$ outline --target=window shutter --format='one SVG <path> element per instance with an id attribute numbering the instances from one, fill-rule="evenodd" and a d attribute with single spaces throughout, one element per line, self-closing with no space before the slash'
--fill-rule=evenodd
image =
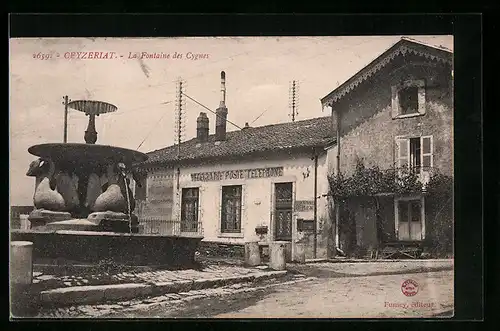
<path id="1" fill-rule="evenodd" d="M 417 82 L 419 83 L 417 84 L 418 88 L 418 112 L 423 115 L 424 114 L 426 113 L 426 92 L 425 81 L 422 80 Z"/>
<path id="2" fill-rule="evenodd" d="M 432 136 L 421 136 L 421 154 L 422 176 L 422 181 L 425 186 L 428 182 L 430 178 L 430 171 L 433 166 L 433 141 Z"/>
<path id="3" fill-rule="evenodd" d="M 422 137 L 421 138 L 421 152 L 422 150 L 421 157 L 422 157 L 421 162 L 423 169 L 428 171 L 429 169 L 433 167 L 433 141 L 432 136 L 424 136 Z"/>
<path id="4" fill-rule="evenodd" d="M 397 86 L 393 86 L 391 87 L 392 95 L 392 99 L 391 97 L 392 105 L 392 109 L 391 114 L 393 119 L 397 117 L 399 114 L 399 96 L 398 98 L 399 87 Z"/>
<path id="5" fill-rule="evenodd" d="M 408 166 L 409 160 L 409 139 L 407 138 L 400 137 L 396 137 L 396 155 L 397 167 L 400 168 L 407 166 Z"/>

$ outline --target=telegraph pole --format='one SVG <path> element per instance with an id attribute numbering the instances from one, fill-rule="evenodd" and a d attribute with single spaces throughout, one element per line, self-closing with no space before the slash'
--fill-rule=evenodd
<path id="1" fill-rule="evenodd" d="M 291 112 L 289 115 L 292 119 L 292 122 L 296 121 L 295 120 L 296 115 L 298 115 L 298 81 L 294 80 L 291 83 L 290 87 L 289 96 L 289 105 Z"/>
<path id="2" fill-rule="evenodd" d="M 174 140 L 174 144 L 177 144 L 177 157 L 180 157 L 180 145 L 182 142 L 184 134 L 185 118 L 185 101 L 184 97 L 185 87 L 185 83 L 180 77 L 177 82 L 176 104 L 175 121 Z"/>
<path id="3" fill-rule="evenodd" d="M 185 117 L 185 100 L 184 96 L 185 88 L 186 83 L 180 77 L 177 82 L 176 105 L 175 117 L 174 144 L 177 144 L 177 159 L 179 164 L 180 155 L 181 151 L 180 146 L 182 142 L 184 133 Z M 180 176 L 180 167 L 178 163 L 176 171 L 176 209 L 178 214 L 177 218 L 180 227 L 181 213 L 180 209 L 181 205 Z"/>
<path id="4" fill-rule="evenodd" d="M 63 142 L 66 143 L 67 143 L 67 128 L 68 110 L 68 106 L 69 100 L 67 95 L 63 97 L 63 105 L 65 106 L 64 113 L 64 131 Z"/>

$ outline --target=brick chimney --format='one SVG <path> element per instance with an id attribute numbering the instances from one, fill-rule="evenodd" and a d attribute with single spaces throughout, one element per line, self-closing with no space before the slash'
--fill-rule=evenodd
<path id="1" fill-rule="evenodd" d="M 225 104 L 226 91 L 225 80 L 225 73 L 223 70 L 221 73 L 221 99 L 219 107 L 216 110 L 216 131 L 215 133 L 216 141 L 222 141 L 226 139 L 226 123 L 228 110 Z"/>
<path id="2" fill-rule="evenodd" d="M 197 138 L 198 142 L 205 142 L 208 140 L 209 132 L 209 120 L 206 113 L 201 111 L 197 119 Z"/>

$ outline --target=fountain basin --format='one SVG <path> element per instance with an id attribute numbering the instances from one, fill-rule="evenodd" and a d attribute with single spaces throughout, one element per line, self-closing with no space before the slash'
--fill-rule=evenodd
<path id="1" fill-rule="evenodd" d="M 178 266 L 194 263 L 195 255 L 203 236 L 191 235 L 176 235 L 163 236 L 144 234 L 136 234 L 109 232 L 54 230 L 12 230 L 11 235 L 11 241 L 28 241 L 33 242 L 33 259 L 36 264 L 49 260 L 56 261 L 60 264 L 65 264 L 65 261 L 74 261 L 89 264 L 96 264 L 104 260 L 110 260 L 116 263 L 131 265 L 155 265 Z"/>
<path id="2" fill-rule="evenodd" d="M 110 163 L 117 163 L 122 162 L 129 166 L 133 164 L 145 161 L 149 157 L 145 154 L 134 150 L 119 147 L 104 145 L 76 143 L 48 143 L 31 146 L 27 151 L 36 156 L 48 158 L 59 164 L 67 164 L 76 167 L 90 168 L 96 165 L 100 166 Z"/>
<path id="3" fill-rule="evenodd" d="M 41 163 L 32 162 L 28 175 L 37 177 L 39 182 L 43 177 L 57 182 L 57 193 L 45 185 L 39 194 L 35 194 L 35 205 L 37 209 L 29 218 L 34 226 L 43 225 L 56 221 L 66 221 L 70 219 L 84 218 L 93 212 L 113 212 L 125 214 L 131 214 L 135 207 L 135 200 L 126 180 L 125 169 L 129 174 L 134 164 L 147 160 L 148 156 L 143 153 L 125 148 L 103 145 L 72 143 L 50 143 L 31 146 L 28 152 L 41 158 Z M 40 164 L 44 165 L 44 161 L 49 160 L 50 167 L 43 170 L 37 170 Z M 129 232 L 128 230 L 117 224 L 121 231 Z M 103 182 L 103 176 L 107 177 L 108 182 Z M 56 172 L 58 180 L 53 176 Z M 109 219 L 114 221 L 114 216 Z M 119 224 L 122 219 L 117 219 Z M 47 210 L 42 213 L 43 208 Z"/>

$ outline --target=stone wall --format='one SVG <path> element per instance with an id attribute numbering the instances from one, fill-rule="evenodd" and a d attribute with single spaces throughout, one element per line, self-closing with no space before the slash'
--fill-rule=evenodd
<path id="1" fill-rule="evenodd" d="M 391 168 L 395 163 L 395 136 L 407 135 L 424 136 L 433 135 L 433 144 L 434 166 L 447 175 L 453 175 L 453 112 L 451 82 L 451 73 L 447 70 L 442 68 L 412 67 L 396 70 L 397 64 L 377 74 L 377 80 L 363 83 L 345 99 L 334 105 L 334 110 L 341 110 L 342 136 L 340 143 L 341 155 L 341 171 L 349 173 L 354 170 L 357 159 L 363 159 L 366 166 L 377 165 L 381 168 Z M 427 82 L 426 93 L 426 115 L 399 119 L 392 119 L 392 96 L 391 87 L 402 79 L 407 77 L 420 78 L 425 77 Z"/>
<path id="2" fill-rule="evenodd" d="M 26 231 L 11 232 L 11 241 L 33 241 L 33 254 L 34 262 L 41 261 L 54 261 L 60 264 L 68 262 L 75 263 L 97 263 L 107 260 L 126 265 L 169 265 L 173 266 L 193 263 L 195 255 L 201 238 L 192 238 L 157 236 L 125 235 L 104 235 L 98 233 L 94 235 L 72 234 L 66 234 L 53 232 L 37 233 Z"/>

